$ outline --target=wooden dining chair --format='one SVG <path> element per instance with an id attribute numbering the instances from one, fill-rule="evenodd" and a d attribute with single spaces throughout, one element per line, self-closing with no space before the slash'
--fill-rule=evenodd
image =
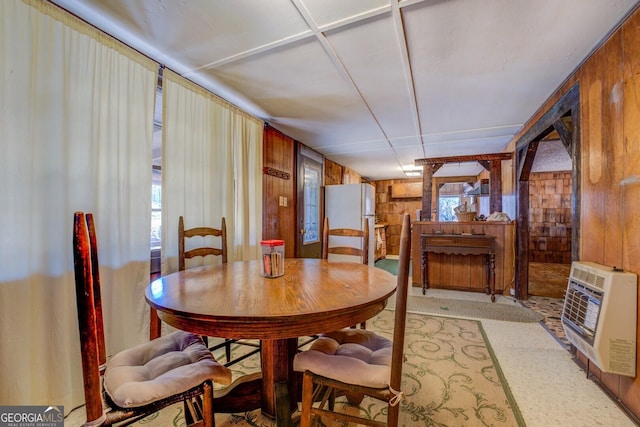
<path id="1" fill-rule="evenodd" d="M 221 225 L 219 229 L 211 227 L 197 227 L 186 229 L 184 225 L 184 219 L 181 215 L 179 218 L 178 231 L 179 236 L 178 245 L 178 267 L 180 271 L 185 270 L 186 261 L 197 257 L 220 256 L 223 264 L 227 263 L 228 258 L 227 243 L 226 220 L 222 216 Z M 251 341 L 231 339 L 224 339 L 221 343 L 211 346 L 210 350 L 215 351 L 223 347 L 225 348 L 226 366 L 230 366 L 259 352 L 261 347 L 259 341 L 255 342 Z M 245 345 L 253 348 L 253 350 L 245 353 L 233 359 L 231 349 L 232 344 Z M 190 249 L 186 249 L 187 243 L 187 239 L 198 239 L 203 245 Z M 215 247 L 212 240 L 219 239 L 219 244 Z M 203 337 L 204 342 L 208 345 L 208 337 Z"/>
<path id="2" fill-rule="evenodd" d="M 227 246 L 226 219 L 222 217 L 220 228 L 206 227 L 197 227 L 185 229 L 183 216 L 179 216 L 178 232 L 179 236 L 178 245 L 178 269 L 181 271 L 185 269 L 185 264 L 186 260 L 198 257 L 216 256 L 220 256 L 222 263 L 227 263 Z M 200 238 L 204 245 L 188 250 L 186 248 L 186 241 L 191 238 Z M 219 244 L 216 248 L 211 241 L 211 245 L 207 246 L 207 240 L 219 238 Z"/>
<path id="3" fill-rule="evenodd" d="M 199 336 L 181 330 L 117 353 L 107 361 L 104 335 L 97 241 L 92 213 L 75 212 L 74 217 L 73 248 L 76 295 L 86 409 L 86 425 L 127 425 L 176 403 L 183 402 L 186 422 L 189 426 L 214 426 L 213 395 L 213 383 L 231 384 L 231 371 L 217 362 Z"/>
<path id="4" fill-rule="evenodd" d="M 294 370 L 303 373 L 302 403 L 300 427 L 310 427 L 313 414 L 320 417 L 372 426 L 385 426 L 380 422 L 333 411 L 335 395 L 341 392 L 350 397 L 349 401 L 359 404 L 364 395 L 388 402 L 387 426 L 397 427 L 399 412 L 399 404 L 403 397 L 401 385 L 407 300 L 409 283 L 409 268 L 411 247 L 410 230 L 410 216 L 405 214 L 402 223 L 396 297 L 393 341 L 367 330 L 353 329 L 344 329 L 323 335 L 313 343 L 310 349 L 296 354 L 294 361 Z M 313 404 L 319 401 L 319 406 Z"/>
<path id="5" fill-rule="evenodd" d="M 340 255 L 347 255 L 361 258 L 362 264 L 368 264 L 368 256 L 369 228 L 368 217 L 364 221 L 364 225 L 363 230 L 347 228 L 342 228 L 330 229 L 328 217 L 325 217 L 323 227 L 322 254 L 322 259 L 329 259 L 329 254 Z M 348 242 L 353 244 L 347 245 Z"/>
<path id="6" fill-rule="evenodd" d="M 362 230 L 347 228 L 342 228 L 330 229 L 328 217 L 325 217 L 323 227 L 322 254 L 322 259 L 329 259 L 329 254 L 340 255 L 346 255 L 354 257 L 360 257 L 362 264 L 368 265 L 368 257 L 369 227 L 368 218 L 364 218 L 364 225 Z M 360 324 L 361 329 L 366 329 L 366 322 Z M 346 243 L 352 243 L 349 245 Z"/>

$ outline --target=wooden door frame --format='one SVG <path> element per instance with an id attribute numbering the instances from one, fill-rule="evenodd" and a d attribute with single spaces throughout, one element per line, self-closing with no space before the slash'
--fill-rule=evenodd
<path id="1" fill-rule="evenodd" d="M 539 142 L 553 131 L 557 131 L 564 146 L 572 160 L 572 183 L 571 222 L 572 226 L 571 257 L 572 261 L 579 259 L 580 221 L 580 107 L 579 85 L 575 84 L 518 139 L 515 152 L 516 174 L 516 245 L 517 249 L 515 287 L 516 297 L 523 300 L 528 298 L 529 235 L 529 178 Z M 567 126 L 562 118 L 571 118 L 571 127 Z"/>
<path id="2" fill-rule="evenodd" d="M 308 147 L 296 140 L 295 160 L 296 158 L 296 177 L 295 192 L 296 196 L 295 207 L 295 233 L 296 237 L 295 241 L 296 247 L 295 251 L 296 257 L 303 257 L 303 250 L 304 248 L 302 236 L 302 226 L 301 215 L 303 210 L 304 194 L 302 183 L 304 182 L 304 172 L 303 167 L 305 158 L 318 163 L 320 167 L 320 179 L 321 179 L 319 191 L 319 226 L 318 230 L 320 237 L 318 256 L 320 259 L 322 242 L 321 238 L 322 234 L 322 227 L 324 215 L 324 159 L 323 155 Z"/>

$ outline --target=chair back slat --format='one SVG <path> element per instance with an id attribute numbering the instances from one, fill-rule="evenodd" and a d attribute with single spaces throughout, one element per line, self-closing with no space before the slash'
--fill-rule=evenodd
<path id="1" fill-rule="evenodd" d="M 227 245 L 226 222 L 224 217 L 222 218 L 221 225 L 219 229 L 211 227 L 197 227 L 185 229 L 183 216 L 180 216 L 178 230 L 179 234 L 178 261 L 178 269 L 181 271 L 186 268 L 186 260 L 197 257 L 218 256 L 222 256 L 222 263 L 227 263 Z M 211 237 L 220 237 L 220 247 L 203 246 L 188 250 L 186 248 L 186 238 L 200 237 L 204 238 Z"/>
<path id="2" fill-rule="evenodd" d="M 328 254 L 343 255 L 348 255 L 362 257 L 362 264 L 368 264 L 368 259 L 369 225 L 368 218 L 364 218 L 364 225 L 363 230 L 344 228 L 329 229 L 329 218 L 325 216 L 323 226 L 322 255 L 322 259 L 328 259 Z M 346 246 L 342 245 L 338 246 L 329 246 L 330 236 L 341 237 L 354 238 L 354 240 L 361 239 L 362 243 L 358 246 Z"/>
<path id="3" fill-rule="evenodd" d="M 95 303 L 100 294 L 96 295 L 96 286 L 95 279 L 98 275 L 97 247 L 93 251 L 91 241 L 95 241 L 95 229 L 90 233 L 89 228 L 93 229 L 93 220 L 91 216 L 91 227 L 87 225 L 87 216 L 82 212 L 75 212 L 74 218 L 73 249 L 77 308 L 81 347 L 81 355 L 83 372 L 87 419 L 87 425 L 104 417 L 101 390 L 100 366 L 101 366 L 100 354 L 104 349 L 104 335 L 101 336 L 102 344 L 102 351 L 100 347 L 98 334 L 103 333 L 102 326 L 102 319 L 98 319 Z M 96 325 L 100 324 L 100 332 Z M 99 290 L 99 278 L 97 284 Z"/>

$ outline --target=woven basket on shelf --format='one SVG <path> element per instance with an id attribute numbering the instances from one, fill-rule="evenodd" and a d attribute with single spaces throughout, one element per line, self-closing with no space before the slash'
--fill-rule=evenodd
<path id="1" fill-rule="evenodd" d="M 455 212 L 455 214 L 459 222 L 465 222 L 474 221 L 476 213 L 477 212 Z"/>

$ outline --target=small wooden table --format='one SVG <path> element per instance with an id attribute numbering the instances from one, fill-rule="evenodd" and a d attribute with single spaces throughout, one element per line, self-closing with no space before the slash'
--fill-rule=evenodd
<path id="1" fill-rule="evenodd" d="M 262 340 L 261 361 L 261 376 L 256 376 L 236 382 L 215 397 L 214 409 L 219 412 L 241 412 L 261 408 L 264 414 L 275 418 L 279 427 L 291 424 L 291 411 L 297 403 L 298 386 L 293 370 L 293 358 L 296 352 L 298 337 L 326 332 L 358 324 L 373 317 L 384 309 L 388 298 L 396 291 L 396 277 L 381 269 L 357 263 L 348 263 L 314 259 L 285 259 L 285 275 L 277 278 L 264 278 L 261 274 L 261 263 L 257 261 L 236 262 L 213 266 L 197 267 L 166 275 L 154 281 L 147 287 L 145 295 L 147 302 L 156 309 L 161 320 L 174 327 L 201 335 L 228 338 Z"/>
<path id="2" fill-rule="evenodd" d="M 421 242 L 423 277 L 423 282 L 422 293 L 425 294 L 428 287 L 428 253 L 436 253 L 452 255 L 485 255 L 486 259 L 486 293 L 491 295 L 491 301 L 495 303 L 495 252 L 494 248 L 495 236 L 485 235 L 427 234 L 421 234 Z"/>

